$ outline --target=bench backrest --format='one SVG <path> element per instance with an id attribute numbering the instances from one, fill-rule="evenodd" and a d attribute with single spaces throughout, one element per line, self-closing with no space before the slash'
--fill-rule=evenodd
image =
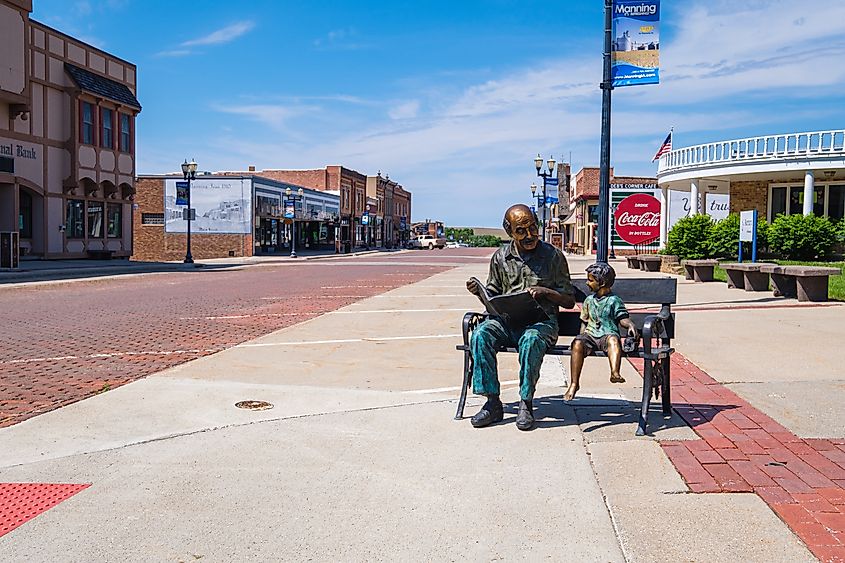
<path id="1" fill-rule="evenodd" d="M 670 305 L 676 303 L 677 293 L 677 279 L 667 277 L 665 278 L 617 278 L 613 287 L 613 292 L 619 296 L 626 305 L 639 304 Z M 580 333 L 581 326 L 580 311 L 564 310 L 558 313 L 559 336 L 574 336 Z M 572 283 L 575 290 L 575 298 L 577 303 L 583 303 L 586 296 L 591 293 L 584 279 L 573 279 Z M 640 332 L 646 317 L 655 313 L 630 312 L 630 318 Z M 674 313 L 664 325 L 667 338 L 674 338 Z"/>

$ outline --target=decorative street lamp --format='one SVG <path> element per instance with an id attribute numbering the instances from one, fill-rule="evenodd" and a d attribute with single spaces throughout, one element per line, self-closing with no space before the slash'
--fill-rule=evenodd
<path id="1" fill-rule="evenodd" d="M 542 206 L 541 223 L 541 237 L 544 242 L 545 240 L 546 204 L 546 196 L 548 192 L 547 187 L 548 180 L 554 177 L 554 174 L 556 163 L 555 159 L 550 155 L 547 162 L 548 171 L 542 171 L 543 165 L 543 158 L 538 154 L 534 160 L 537 176 L 543 178 L 542 205 L 540 202 L 539 195 L 538 198 L 538 209 Z M 532 196 L 535 192 L 537 187 L 532 184 Z"/>
<path id="2" fill-rule="evenodd" d="M 181 167 L 183 174 L 183 178 L 188 182 L 187 191 L 187 244 L 186 255 L 183 262 L 187 264 L 194 262 L 191 252 L 191 222 L 192 218 L 191 197 L 191 181 L 196 177 L 197 164 L 192 157 L 190 164 L 186 159 L 181 165 Z"/>
<path id="3" fill-rule="evenodd" d="M 536 198 L 537 202 L 537 209 L 544 205 L 545 199 L 545 186 L 540 193 L 537 193 L 538 186 L 532 182 L 530 189 L 532 194 L 532 198 Z M 540 221 L 541 233 L 541 238 L 544 239 L 544 227 L 545 223 L 544 219 Z"/>
<path id="4" fill-rule="evenodd" d="M 295 228 L 296 202 L 303 200 L 303 189 L 300 187 L 294 195 L 290 187 L 285 189 L 285 194 L 287 201 L 291 203 L 293 207 L 293 215 L 291 218 L 291 249 L 290 258 L 296 258 L 297 256 L 295 250 L 295 241 L 296 237 Z"/>

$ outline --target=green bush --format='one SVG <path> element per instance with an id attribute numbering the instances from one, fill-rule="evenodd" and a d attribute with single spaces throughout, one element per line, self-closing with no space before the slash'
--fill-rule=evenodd
<path id="1" fill-rule="evenodd" d="M 837 240 L 837 229 L 829 219 L 812 215 L 793 214 L 788 216 L 784 215 L 779 215 L 768 228 L 768 240 L 770 249 L 784 258 L 794 260 L 823 259 L 830 255 Z"/>
<path id="2" fill-rule="evenodd" d="M 841 219 L 836 223 L 837 241 L 841 244 L 845 244 L 845 219 Z"/>
<path id="3" fill-rule="evenodd" d="M 738 254 L 740 214 L 730 214 L 725 218 L 715 223 L 711 232 L 710 242 L 712 255 L 721 258 L 736 258 Z M 758 218 L 757 233 L 757 249 L 758 253 L 764 252 L 768 247 L 768 233 L 769 223 L 763 218 Z M 752 248 L 751 243 L 746 243 L 742 251 L 750 256 Z"/>
<path id="4" fill-rule="evenodd" d="M 714 225 L 712 218 L 703 214 L 681 218 L 669 231 L 666 249 L 668 254 L 678 255 L 681 259 L 700 259 L 712 257 L 712 250 L 711 235 Z"/>
<path id="5" fill-rule="evenodd" d="M 501 246 L 502 242 L 500 238 L 492 235 L 473 235 L 463 241 L 474 247 L 494 247 Z"/>

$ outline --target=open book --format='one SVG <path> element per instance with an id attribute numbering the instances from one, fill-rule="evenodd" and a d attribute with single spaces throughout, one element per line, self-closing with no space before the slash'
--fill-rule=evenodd
<path id="1" fill-rule="evenodd" d="M 489 314 L 500 318 L 511 328 L 519 329 L 535 323 L 549 319 L 548 315 L 527 290 L 507 294 L 492 296 L 487 290 L 486 285 L 476 278 L 470 278 L 476 281 L 480 289 L 479 297 Z"/>

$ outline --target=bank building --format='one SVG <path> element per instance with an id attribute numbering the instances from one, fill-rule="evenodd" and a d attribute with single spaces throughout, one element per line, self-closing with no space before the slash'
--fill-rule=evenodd
<path id="1" fill-rule="evenodd" d="M 7 245 L 13 240 L 21 256 L 46 258 L 129 257 L 132 253 L 132 210 L 135 191 L 135 119 L 142 108 L 136 97 L 136 66 L 128 62 L 30 18 L 32 0 L 0 0 L 0 231 Z"/>

